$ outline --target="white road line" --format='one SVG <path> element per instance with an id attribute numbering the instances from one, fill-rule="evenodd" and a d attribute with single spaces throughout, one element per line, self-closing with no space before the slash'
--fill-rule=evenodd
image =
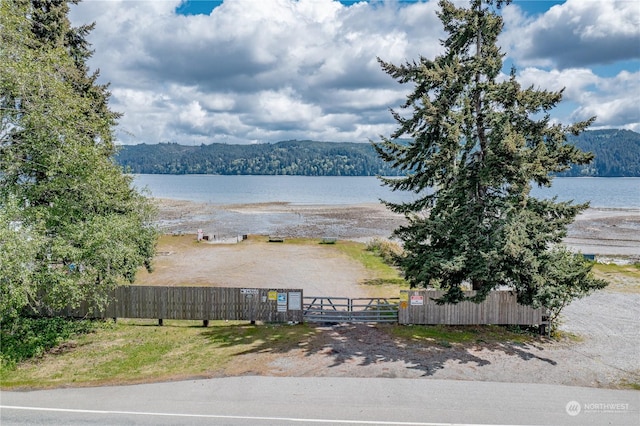
<path id="1" fill-rule="evenodd" d="M 144 412 L 122 411 L 96 410 L 54 408 L 40 407 L 10 406 L 0 405 L 0 409 L 6 409 L 32 411 L 63 412 L 68 413 L 91 414 L 124 415 L 147 416 L 179 417 L 188 418 L 232 419 L 243 420 L 282 421 L 300 423 L 340 423 L 344 424 L 369 425 L 410 426 L 507 426 L 505 425 L 496 425 L 460 423 L 407 422 L 395 421 L 342 420 L 338 419 L 323 419 L 301 418 L 279 417 L 245 416 L 223 415 L 194 414 L 178 413 L 164 413 Z"/>

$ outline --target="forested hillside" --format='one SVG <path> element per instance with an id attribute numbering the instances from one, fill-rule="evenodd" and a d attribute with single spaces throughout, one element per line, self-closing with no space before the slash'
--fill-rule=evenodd
<path id="1" fill-rule="evenodd" d="M 640 134 L 629 130 L 595 130 L 585 132 L 577 137 L 569 135 L 569 141 L 573 141 L 581 150 L 595 153 L 595 157 L 591 164 L 582 166 L 575 166 L 569 171 L 558 176 L 589 176 L 612 177 L 625 177 L 640 176 Z"/>
<path id="2" fill-rule="evenodd" d="M 232 175 L 297 175 L 320 176 L 368 176 L 379 175 L 392 176 L 398 173 L 379 159 L 372 146 L 366 143 L 300 141 L 293 140 L 270 144 L 240 145 L 215 144 L 195 146 L 186 146 L 175 143 L 146 144 L 123 146 L 116 157 L 116 161 L 132 173 L 159 174 L 209 174 Z M 596 130 L 585 132 L 578 137 L 570 136 L 570 140 L 583 150 L 593 152 L 596 156 L 591 165 L 577 166 L 560 176 L 640 176 L 640 134 L 626 130 Z"/>
<path id="3" fill-rule="evenodd" d="M 379 160 L 372 146 L 366 143 L 338 143 L 294 140 L 280 142 L 273 144 L 239 145 L 215 144 L 196 146 L 185 146 L 173 143 L 163 143 L 155 145 L 146 145 L 124 146 L 116 157 L 117 161 L 133 173 L 252 175 L 297 175 L 320 176 L 357 176 L 390 175 L 395 173 L 392 169 Z"/>

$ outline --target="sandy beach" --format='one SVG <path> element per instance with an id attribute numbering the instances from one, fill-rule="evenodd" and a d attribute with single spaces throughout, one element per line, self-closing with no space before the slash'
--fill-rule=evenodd
<path id="1" fill-rule="evenodd" d="M 176 200 L 158 199 L 159 225 L 163 233 L 195 234 L 199 228 L 214 240 L 234 239 L 239 235 L 249 234 L 262 235 L 275 235 L 285 237 L 310 237 L 315 238 L 330 237 L 360 241 L 365 241 L 375 238 L 389 238 L 395 228 L 404 223 L 404 218 L 390 211 L 382 204 L 336 205 L 297 205 L 285 203 L 268 203 L 228 205 L 197 203 Z M 618 262 L 640 262 L 640 209 L 589 209 L 580 215 L 569 228 L 565 242 L 568 246 L 585 254 L 592 254 Z"/>

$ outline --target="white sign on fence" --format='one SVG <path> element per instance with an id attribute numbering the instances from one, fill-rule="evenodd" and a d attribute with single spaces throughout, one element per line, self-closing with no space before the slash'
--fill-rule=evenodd
<path id="1" fill-rule="evenodd" d="M 289 299 L 288 306 L 289 310 L 293 310 L 298 311 L 302 309 L 302 296 L 301 292 L 289 292 Z"/>
<path id="2" fill-rule="evenodd" d="M 424 298 L 423 296 L 413 295 L 410 298 L 410 304 L 413 306 L 420 306 L 424 305 Z"/>

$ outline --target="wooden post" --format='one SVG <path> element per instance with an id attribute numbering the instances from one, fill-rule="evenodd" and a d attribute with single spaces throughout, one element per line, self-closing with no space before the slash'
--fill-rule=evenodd
<path id="1" fill-rule="evenodd" d="M 158 324 L 159 326 L 163 326 L 163 319 L 161 318 L 159 319 L 158 320 Z"/>

